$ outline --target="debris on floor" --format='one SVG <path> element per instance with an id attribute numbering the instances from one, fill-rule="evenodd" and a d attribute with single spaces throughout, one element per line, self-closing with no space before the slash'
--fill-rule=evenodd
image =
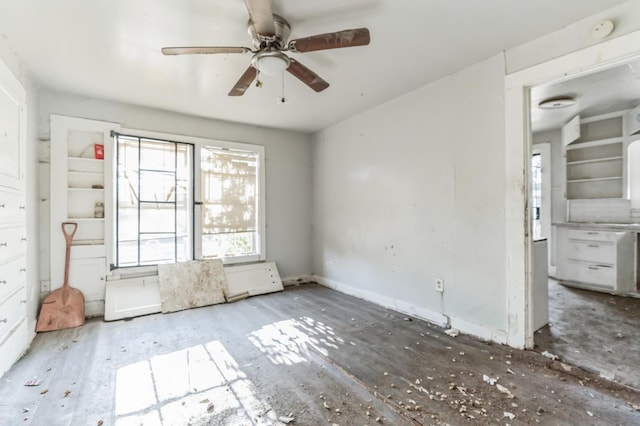
<path id="1" fill-rule="evenodd" d="M 483 375 L 483 381 L 491 385 L 495 385 L 497 383 L 498 379 L 496 378 L 492 378 L 484 374 Z"/>
<path id="2" fill-rule="evenodd" d="M 36 378 L 38 377 L 34 377 L 34 378 L 28 381 L 24 384 L 24 386 L 28 386 L 30 387 L 37 386 L 41 385 L 42 381 L 43 380 Z"/>
<path id="3" fill-rule="evenodd" d="M 559 359 L 559 357 L 558 356 L 547 351 L 545 351 L 540 354 L 550 359 L 554 360 L 554 361 Z"/>
<path id="4" fill-rule="evenodd" d="M 459 331 L 458 329 L 450 328 L 451 329 L 446 329 L 445 332 L 448 335 L 452 337 L 456 337 L 459 335 Z"/>

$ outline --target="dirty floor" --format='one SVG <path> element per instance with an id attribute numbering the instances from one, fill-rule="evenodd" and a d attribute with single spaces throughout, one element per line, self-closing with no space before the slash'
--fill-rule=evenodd
<path id="1" fill-rule="evenodd" d="M 549 312 L 550 326 L 544 328 L 535 334 L 536 350 L 549 352 L 572 364 L 581 366 L 595 373 L 640 390 L 640 298 L 616 296 L 606 293 L 573 288 L 563 285 L 554 280 L 549 279 Z"/>
<path id="2" fill-rule="evenodd" d="M 268 424 L 317 425 L 416 425 L 507 424 L 640 425 L 640 394 L 584 371 L 550 359 L 532 351 L 520 351 L 461 335 L 452 338 L 439 327 L 311 283 L 276 293 L 228 304 L 108 323 L 95 318 L 81 328 L 38 334 L 29 352 L 0 381 L 0 425 L 257 425 Z"/>

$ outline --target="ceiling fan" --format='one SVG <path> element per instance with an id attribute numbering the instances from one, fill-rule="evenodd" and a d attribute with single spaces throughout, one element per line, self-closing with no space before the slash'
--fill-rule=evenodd
<path id="1" fill-rule="evenodd" d="M 242 96 L 260 72 L 269 75 L 277 75 L 285 70 L 297 78 L 316 92 L 320 92 L 328 87 L 329 83 L 295 59 L 288 56 L 283 52 L 306 52 L 367 45 L 371 42 L 368 28 L 352 29 L 317 35 L 288 41 L 290 33 L 290 26 L 286 19 L 272 12 L 271 0 L 244 0 L 250 17 L 248 31 L 252 39 L 253 49 L 246 47 L 218 47 L 214 46 L 190 47 L 164 47 L 161 52 L 165 55 L 209 54 L 253 53 L 251 64 L 230 91 L 229 96 Z"/>

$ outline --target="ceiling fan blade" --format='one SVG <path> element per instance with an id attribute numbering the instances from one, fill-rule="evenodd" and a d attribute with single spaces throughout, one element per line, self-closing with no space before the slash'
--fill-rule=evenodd
<path id="1" fill-rule="evenodd" d="M 330 49 L 369 45 L 370 41 L 370 34 L 368 28 L 358 28 L 323 34 L 312 36 L 291 41 L 288 49 L 299 52 L 306 52 Z"/>
<path id="2" fill-rule="evenodd" d="M 290 57 L 290 65 L 286 70 L 315 91 L 319 92 L 329 87 L 329 83 L 324 80 L 308 68 L 296 60 Z"/>
<path id="3" fill-rule="evenodd" d="M 163 55 L 177 55 L 200 54 L 215 54 L 238 53 L 246 53 L 251 52 L 251 49 L 244 47 L 166 47 L 162 48 Z"/>
<path id="4" fill-rule="evenodd" d="M 245 3 L 248 10 L 251 22 L 256 31 L 257 34 L 266 38 L 275 38 L 276 33 L 271 4 L 271 0 L 245 0 Z"/>
<path id="5" fill-rule="evenodd" d="M 242 96 L 253 81 L 257 75 L 257 70 L 253 66 L 249 66 L 248 68 L 242 75 L 228 94 L 230 96 Z"/>

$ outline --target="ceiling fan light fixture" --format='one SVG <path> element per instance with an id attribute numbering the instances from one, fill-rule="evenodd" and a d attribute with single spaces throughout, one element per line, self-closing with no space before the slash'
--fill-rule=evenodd
<path id="1" fill-rule="evenodd" d="M 540 109 L 556 109 L 565 108 L 573 105 L 577 102 L 574 98 L 570 97 L 558 97 L 541 101 L 538 105 Z"/>
<path id="2" fill-rule="evenodd" d="M 278 51 L 269 51 L 265 52 L 260 52 L 254 56 L 252 62 L 254 67 L 259 70 L 260 73 L 270 76 L 274 76 L 282 74 L 290 65 L 290 59 L 282 53 Z"/>

